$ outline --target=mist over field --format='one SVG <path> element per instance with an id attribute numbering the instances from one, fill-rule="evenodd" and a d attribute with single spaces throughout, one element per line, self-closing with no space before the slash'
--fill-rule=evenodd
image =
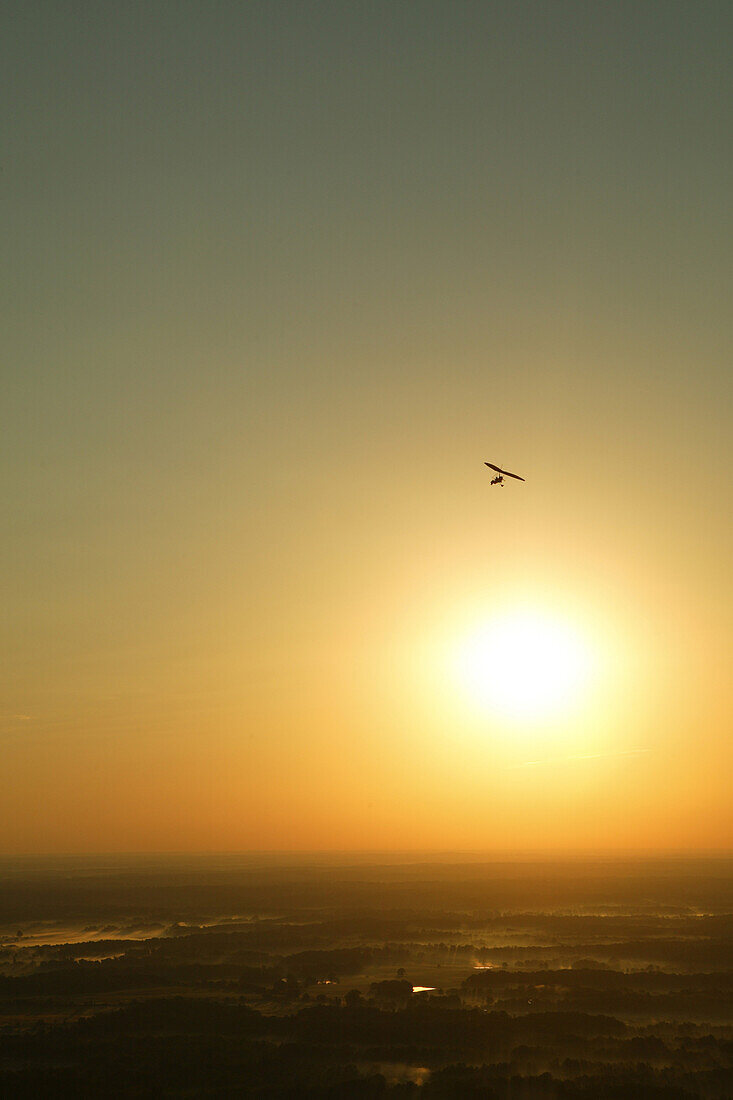
<path id="1" fill-rule="evenodd" d="M 594 1097 L 724 1098 L 733 1095 L 733 859 L 492 860 L 471 856 L 266 856 L 256 855 L 4 859 L 0 865 L 0 1096 L 230 1097 Z"/>

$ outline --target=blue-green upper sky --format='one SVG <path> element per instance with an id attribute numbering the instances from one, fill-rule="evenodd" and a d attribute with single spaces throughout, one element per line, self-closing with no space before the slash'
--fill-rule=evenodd
<path id="1" fill-rule="evenodd" d="M 373 655 L 468 603 L 493 604 L 501 569 L 507 589 L 632 608 L 651 635 L 680 638 L 667 670 L 702 661 L 709 671 L 671 711 L 693 716 L 703 696 L 720 722 L 730 504 L 732 8 L 728 2 L 514 2 L 217 2 L 24 3 L 5 4 L 0 46 L 3 89 L 3 494 L 8 521 L 0 552 L 5 588 L 3 735 L 18 797 L 32 789 L 49 812 L 18 815 L 10 848 L 181 846 L 297 846 L 298 837 L 238 820 L 227 778 L 235 760 L 263 788 L 284 770 L 312 766 L 311 790 L 332 729 L 356 725 L 364 775 L 384 757 L 383 726 L 404 729 L 408 705 L 386 699 L 367 724 L 362 696 L 377 699 Z M 156 754 L 179 768 L 144 836 L 107 810 L 120 775 L 135 805 Z M 193 798 L 195 821 L 211 820 L 193 792 L 205 758 L 214 802 L 232 806 L 224 822 L 183 832 L 170 806 Z M 482 460 L 502 462 L 528 476 L 525 496 L 489 496 Z M 99 793 L 66 831 L 78 795 L 71 774 L 96 775 Z M 681 776 L 696 739 L 692 716 L 674 729 Z M 372 842 L 414 840 L 391 821 L 388 795 Z M 326 814 L 302 841 L 319 847 L 331 829 Z M 661 819 L 654 843 L 683 844 Z M 343 690 L 338 714 L 323 711 L 335 683 Z M 480 828 L 468 821 L 450 840 L 462 844 Z M 663 689 L 657 665 L 643 707 Z M 715 738 L 709 774 L 719 774 L 721 741 Z M 720 825 L 693 842 L 722 844 Z"/>

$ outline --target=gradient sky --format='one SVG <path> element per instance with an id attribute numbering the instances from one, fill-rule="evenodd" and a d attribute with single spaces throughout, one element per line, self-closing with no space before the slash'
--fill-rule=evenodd
<path id="1" fill-rule="evenodd" d="M 0 183 L 4 207 L 3 534 L 1 850 L 9 852 L 206 849 L 731 849 L 731 588 L 731 4 L 722 1 L 288 2 L 21 3 L 5 4 L 1 42 L 5 113 Z M 570 626 L 584 637 L 594 668 L 591 690 L 556 714 L 518 722 L 482 706 L 455 674 L 454 653 L 478 629 L 520 609 Z M 489 488 L 485 459 L 521 472 L 527 483 Z"/>

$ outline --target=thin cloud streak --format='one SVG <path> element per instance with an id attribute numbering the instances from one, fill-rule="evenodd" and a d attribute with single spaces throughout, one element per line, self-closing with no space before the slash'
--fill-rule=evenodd
<path id="1" fill-rule="evenodd" d="M 560 764 L 570 761 L 577 760 L 589 760 L 613 757 L 635 756 L 647 753 L 651 751 L 648 747 L 636 749 L 599 753 L 574 754 L 558 758 L 552 758 L 541 760 L 532 760 L 509 766 L 509 770 L 547 765 Z"/>

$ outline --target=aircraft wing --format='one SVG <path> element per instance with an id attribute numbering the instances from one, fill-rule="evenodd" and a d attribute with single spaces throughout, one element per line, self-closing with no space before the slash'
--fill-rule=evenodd
<path id="1" fill-rule="evenodd" d="M 518 480 L 525 481 L 525 479 L 518 475 L 514 474 L 499 467 L 489 462 L 485 462 L 485 465 L 498 473 L 514 478 Z"/>

